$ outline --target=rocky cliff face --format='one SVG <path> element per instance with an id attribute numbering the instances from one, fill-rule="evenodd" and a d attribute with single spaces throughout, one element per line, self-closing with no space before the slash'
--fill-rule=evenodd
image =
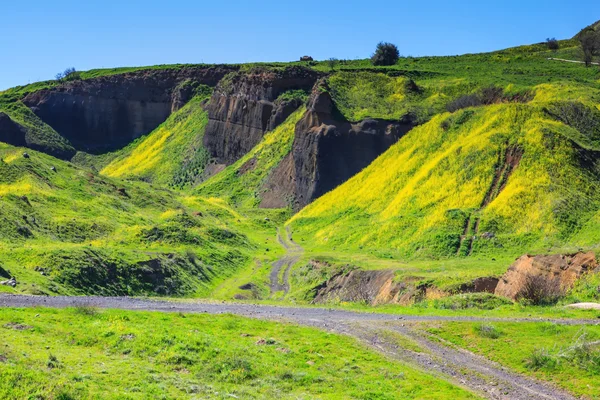
<path id="1" fill-rule="evenodd" d="M 24 128 L 12 121 L 12 120 L 7 114 L 0 112 L 0 142 L 4 142 L 16 146 L 25 146 L 26 144 L 25 135 L 26 137 L 26 132 Z"/>
<path id="2" fill-rule="evenodd" d="M 363 169 L 395 143 L 415 125 L 408 119 L 396 122 L 370 119 L 354 124 L 347 121 L 337 112 L 329 94 L 317 85 L 313 91 L 309 104 L 309 108 L 303 119 L 296 126 L 293 153 L 295 172 L 295 187 L 296 209 L 301 208 L 320 196 L 333 189 Z"/>
<path id="3" fill-rule="evenodd" d="M 280 94 L 290 90 L 310 90 L 320 75 L 316 72 L 302 67 L 292 67 L 279 71 L 257 69 L 256 71 L 234 73 L 225 78 L 218 86 L 213 95 L 207 108 L 209 119 L 204 138 L 204 145 L 218 164 L 232 164 L 259 143 L 265 132 L 273 129 L 282 122 L 295 110 L 301 105 L 299 101 L 276 101 Z"/>
<path id="4" fill-rule="evenodd" d="M 125 145 L 134 139 L 150 132 L 167 119 L 170 114 L 189 100 L 193 93 L 185 83 L 194 83 L 214 86 L 228 73 L 236 69 L 232 67 L 189 67 L 179 69 L 147 70 L 83 80 L 67 82 L 51 89 L 43 90 L 30 94 L 23 99 L 23 103 L 30 107 L 38 117 L 71 142 L 76 149 L 94 153 L 115 149 Z"/>
<path id="5" fill-rule="evenodd" d="M 510 267 L 500 280 L 495 290 L 495 294 L 513 299 L 518 299 L 521 295 L 529 279 L 538 277 L 550 283 L 556 284 L 558 289 L 564 292 L 571 288 L 576 281 L 586 272 L 595 270 L 599 266 L 594 252 L 580 253 L 572 255 L 541 255 L 535 256 L 525 255 L 516 260 Z"/>

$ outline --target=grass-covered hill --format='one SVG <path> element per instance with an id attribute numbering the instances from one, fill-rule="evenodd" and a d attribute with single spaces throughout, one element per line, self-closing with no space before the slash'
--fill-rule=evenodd
<path id="1" fill-rule="evenodd" d="M 219 199 L 201 198 L 142 182 L 124 181 L 98 174 L 39 152 L 2 144 L 0 150 L 0 272 L 3 277 L 16 276 L 18 283 L 17 292 L 40 293 L 129 295 L 142 294 L 191 296 L 206 295 L 221 281 L 260 257 L 270 236 L 274 235 L 276 222 L 267 223 L 262 215 L 242 216 Z M 9 286 L 0 286 L 0 290 L 13 291 Z"/>
<path id="2" fill-rule="evenodd" d="M 79 152 L 68 139 L 37 116 L 24 102 L 26 97 L 44 90 L 68 88 L 73 84 L 136 74 L 152 77 L 156 71 L 187 71 L 218 66 L 160 66 L 79 72 L 64 82 L 42 82 L 0 92 L 0 111 L 24 130 L 23 148 L 2 144 L 0 150 L 0 265 L 3 276 L 14 275 L 22 282 L 17 291 L 39 293 L 155 294 L 205 296 L 227 279 L 275 257 L 281 250 L 275 243 L 276 227 L 286 220 L 309 256 L 338 251 L 358 256 L 358 266 L 395 268 L 398 260 L 416 260 L 417 270 L 431 259 L 470 260 L 501 258 L 505 260 L 526 252 L 571 251 L 580 248 L 596 248 L 600 233 L 597 229 L 600 212 L 598 152 L 600 148 L 600 69 L 552 59 L 581 60 L 577 40 L 566 40 L 554 51 L 542 43 L 488 53 L 443 57 L 401 57 L 394 66 L 375 67 L 367 60 L 254 64 L 219 67 L 227 81 L 249 72 L 248 85 L 263 71 L 279 71 L 301 67 L 318 71 L 319 83 L 313 90 L 329 92 L 337 120 L 350 124 L 373 118 L 385 121 L 408 120 L 417 126 L 356 176 L 293 215 L 293 199 L 268 199 L 281 188 L 273 187 L 273 179 L 294 179 L 289 158 L 295 142 L 295 127 L 309 111 L 309 100 L 274 129 L 266 131 L 256 146 L 232 164 L 206 174 L 206 167 L 214 163 L 203 139 L 209 120 L 207 106 L 215 92 L 215 84 L 194 86 L 194 95 L 155 129 L 112 151 Z M 265 201 L 282 208 L 275 210 L 260 210 Z M 469 264 L 473 276 L 481 276 L 476 263 Z M 260 272 L 262 285 L 268 274 Z M 507 268 L 502 264 L 493 273 Z"/>

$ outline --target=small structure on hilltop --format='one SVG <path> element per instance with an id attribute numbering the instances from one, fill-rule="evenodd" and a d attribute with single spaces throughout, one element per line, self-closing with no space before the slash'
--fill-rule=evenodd
<path id="1" fill-rule="evenodd" d="M 300 61 L 313 61 L 313 58 L 310 56 L 305 55 L 300 58 Z"/>

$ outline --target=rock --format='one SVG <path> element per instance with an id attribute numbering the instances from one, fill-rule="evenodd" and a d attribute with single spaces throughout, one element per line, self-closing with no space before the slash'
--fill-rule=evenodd
<path id="1" fill-rule="evenodd" d="M 232 164 L 258 144 L 267 131 L 273 129 L 282 122 L 300 105 L 299 103 L 289 104 L 285 102 L 274 104 L 280 94 L 292 89 L 310 90 L 318 78 L 319 73 L 304 67 L 295 66 L 279 71 L 259 69 L 248 72 L 239 72 L 218 85 L 207 107 L 209 121 L 207 125 L 204 137 L 204 145 L 217 164 Z"/>
<path id="2" fill-rule="evenodd" d="M 325 303 L 331 301 L 366 302 L 373 305 L 385 303 L 397 302 L 398 296 L 401 291 L 403 284 L 394 282 L 395 272 L 392 270 L 375 270 L 371 271 L 357 270 L 352 271 L 334 276 L 320 288 L 318 288 L 314 301 L 316 303 Z"/>
<path id="3" fill-rule="evenodd" d="M 535 256 L 525 255 L 516 260 L 510 267 L 500 280 L 494 294 L 502 296 L 515 300 L 523 288 L 528 275 L 539 276 L 549 279 L 557 279 L 560 283 L 561 289 L 566 290 L 571 288 L 575 282 L 584 273 L 595 269 L 599 266 L 594 252 L 580 253 L 572 255 L 539 255 Z"/>
<path id="4" fill-rule="evenodd" d="M 52 166 L 50 169 L 52 170 L 50 171 L 56 172 L 57 172 L 57 171 L 56 167 Z"/>
<path id="5" fill-rule="evenodd" d="M 0 281 L 0 285 L 9 286 L 14 287 L 12 288 L 16 287 L 17 283 L 16 279 L 13 277 L 8 280 L 4 281 Z"/>
<path id="6" fill-rule="evenodd" d="M 106 151 L 120 148 L 134 139 L 150 132 L 167 119 L 172 112 L 189 100 L 191 93 L 176 90 L 184 80 L 213 87 L 227 74 L 239 68 L 232 66 L 197 67 L 191 66 L 175 69 L 153 70 L 143 70 L 89 79 L 64 82 L 52 88 L 37 91 L 29 94 L 22 100 L 36 115 L 70 142 L 76 150 L 93 151 Z M 69 154 L 65 154 L 60 158 L 72 158 L 74 151 Z"/>
<path id="7" fill-rule="evenodd" d="M 23 156 L 23 158 L 29 159 L 30 157 L 30 155 L 26 152 L 24 152 L 22 156 Z"/>
<path id="8" fill-rule="evenodd" d="M 20 125 L 12 120 L 6 113 L 0 112 L 0 142 L 8 143 L 14 146 L 26 146 L 26 132 L 25 128 Z"/>
<path id="9" fill-rule="evenodd" d="M 392 121 L 369 119 L 356 123 L 345 120 L 336 110 L 325 82 L 321 81 L 314 86 L 310 99 L 308 110 L 296 126 L 292 153 L 294 168 L 294 195 L 296 203 L 294 208 L 298 210 L 322 195 L 332 190 L 366 167 L 413 128 L 414 124 L 408 116 L 401 121 Z"/>

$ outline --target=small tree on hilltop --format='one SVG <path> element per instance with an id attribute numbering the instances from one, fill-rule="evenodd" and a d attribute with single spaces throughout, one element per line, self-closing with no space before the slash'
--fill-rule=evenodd
<path id="1" fill-rule="evenodd" d="M 546 44 L 548 48 L 548 49 L 553 50 L 555 51 L 559 49 L 560 47 L 558 40 L 555 38 L 547 38 L 546 40 Z"/>
<path id="2" fill-rule="evenodd" d="M 586 66 L 590 66 L 592 64 L 594 57 L 600 55 L 600 33 L 592 29 L 587 29 L 580 33 L 578 36 L 583 54 L 583 58 Z"/>
<path id="3" fill-rule="evenodd" d="M 331 58 L 327 60 L 327 64 L 332 72 L 333 71 L 334 71 L 336 66 L 339 64 L 339 60 L 336 58 Z"/>
<path id="4" fill-rule="evenodd" d="M 68 78 L 72 78 L 75 77 L 76 73 L 76 69 L 74 67 L 70 67 L 59 73 L 55 76 L 56 80 L 62 81 L 65 80 L 71 80 Z"/>
<path id="5" fill-rule="evenodd" d="M 373 65 L 378 66 L 387 66 L 396 64 L 399 58 L 399 51 L 396 45 L 390 43 L 384 42 L 380 42 L 377 46 L 376 50 L 371 59 Z"/>

